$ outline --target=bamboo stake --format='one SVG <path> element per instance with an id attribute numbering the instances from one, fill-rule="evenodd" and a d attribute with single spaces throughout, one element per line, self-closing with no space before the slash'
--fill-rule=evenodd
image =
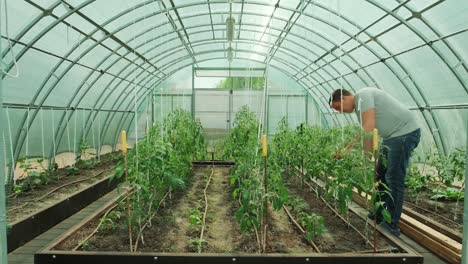
<path id="1" fill-rule="evenodd" d="M 268 220 L 268 190 L 267 169 L 267 140 L 266 135 L 262 135 L 262 155 L 264 159 L 264 190 L 265 194 L 264 201 L 264 239 L 263 252 L 267 254 L 269 238 L 268 235 L 268 229 L 269 225 Z"/>
<path id="2" fill-rule="evenodd" d="M 300 231 L 303 234 L 304 238 L 305 238 L 306 231 L 302 228 L 302 226 L 298 223 L 297 222 L 291 214 L 290 212 L 284 204 L 283 207 L 283 208 L 289 217 L 290 219 L 293 223 Z M 304 239 L 315 249 L 317 253 L 321 253 L 321 252 L 315 243 L 312 240 Z"/>
<path id="3" fill-rule="evenodd" d="M 377 128 L 374 128 L 373 133 L 373 141 L 374 161 L 374 184 L 378 182 L 377 168 L 378 150 L 378 132 Z M 377 251 L 377 212 L 374 212 L 374 227 L 373 244 L 373 248 L 375 254 Z M 378 188 L 378 184 L 375 191 L 379 192 Z M 374 211 L 375 209 L 375 205 L 373 209 Z"/>
<path id="4" fill-rule="evenodd" d="M 128 224 L 128 228 L 130 252 L 133 252 L 132 230 L 131 221 L 131 212 L 129 194 L 129 190 L 127 185 L 126 197 L 127 217 Z M 126 132 L 124 129 L 121 134 L 122 147 L 122 151 L 124 158 L 124 166 L 125 180 L 128 185 L 128 170 L 127 151 L 127 147 Z"/>

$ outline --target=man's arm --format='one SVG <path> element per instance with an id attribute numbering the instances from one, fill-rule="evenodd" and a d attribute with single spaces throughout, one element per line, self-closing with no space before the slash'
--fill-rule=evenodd
<path id="1" fill-rule="evenodd" d="M 364 151 L 366 156 L 371 157 L 372 155 L 373 140 L 372 139 L 372 132 L 375 127 L 375 108 L 372 108 L 362 113 L 361 117 L 362 123 L 362 127 L 364 131 L 365 134 L 364 139 Z"/>
<path id="2" fill-rule="evenodd" d="M 367 155 L 371 156 L 372 146 L 373 142 L 372 139 L 372 132 L 375 127 L 375 109 L 372 108 L 361 114 L 362 126 L 365 134 L 364 139 L 364 150 L 366 154 Z M 360 141 L 361 137 L 361 133 L 358 133 L 348 145 L 341 151 L 339 155 L 344 153 L 350 150 L 356 142 Z"/>

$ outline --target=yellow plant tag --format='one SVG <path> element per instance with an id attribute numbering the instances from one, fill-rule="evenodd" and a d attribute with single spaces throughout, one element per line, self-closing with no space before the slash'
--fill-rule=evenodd
<path id="1" fill-rule="evenodd" d="M 122 130 L 121 135 L 121 143 L 122 151 L 125 155 L 127 152 L 127 147 L 126 132 L 125 130 Z"/>
<path id="2" fill-rule="evenodd" d="M 262 154 L 265 158 L 267 155 L 267 139 L 266 135 L 262 135 Z"/>
<path id="3" fill-rule="evenodd" d="M 379 141 L 378 134 L 378 129 L 376 128 L 374 128 L 373 133 L 373 150 L 378 150 Z"/>

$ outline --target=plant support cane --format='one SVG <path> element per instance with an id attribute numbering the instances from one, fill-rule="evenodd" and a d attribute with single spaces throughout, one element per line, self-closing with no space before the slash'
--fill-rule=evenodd
<path id="1" fill-rule="evenodd" d="M 373 133 L 373 139 L 374 169 L 374 182 L 375 190 L 373 191 L 379 191 L 377 186 L 376 185 L 378 181 L 377 170 L 378 149 L 378 140 L 379 142 L 378 136 L 378 132 L 377 128 L 374 128 Z M 373 248 L 373 252 L 376 253 L 377 251 L 377 212 L 375 209 L 375 205 L 374 208 L 374 221 Z"/>
<path id="2" fill-rule="evenodd" d="M 124 167 L 125 181 L 128 185 L 128 170 L 127 153 L 127 149 L 126 132 L 124 129 L 121 134 L 122 148 L 122 152 L 124 160 Z M 133 244 L 132 237 L 131 216 L 130 202 L 129 195 L 129 190 L 127 185 L 126 196 L 126 203 L 127 211 L 129 240 L 130 246 L 130 252 L 134 251 L 133 250 L 132 246 Z"/>
<path id="3" fill-rule="evenodd" d="M 268 191 L 267 170 L 267 140 L 266 135 L 262 135 L 262 155 L 264 159 L 264 190 L 265 194 L 264 201 L 264 250 L 263 248 L 264 253 L 267 253 L 268 243 Z"/>

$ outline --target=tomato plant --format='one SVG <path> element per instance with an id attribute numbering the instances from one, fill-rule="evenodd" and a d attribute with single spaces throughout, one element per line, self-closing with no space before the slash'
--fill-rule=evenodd
<path id="1" fill-rule="evenodd" d="M 255 232 L 258 244 L 260 245 L 259 234 L 265 231 L 262 227 L 264 213 L 266 209 L 264 202 L 265 196 L 271 204 L 274 210 L 281 210 L 285 202 L 288 201 L 288 194 L 287 190 L 284 186 L 283 179 L 280 172 L 280 168 L 273 159 L 269 159 L 268 164 L 267 183 L 268 181 L 268 193 L 265 193 L 263 182 L 263 171 L 265 159 L 261 156 L 261 150 L 260 141 L 258 135 L 259 126 L 256 115 L 245 106 L 235 115 L 234 127 L 225 142 L 224 155 L 224 159 L 234 159 L 236 163 L 231 176 L 230 182 L 233 187 L 233 198 L 239 202 L 239 207 L 236 213 L 236 218 L 243 232 Z"/>
<path id="2" fill-rule="evenodd" d="M 127 219 L 129 225 L 141 228 L 146 222 L 150 221 L 154 211 L 157 206 L 166 193 L 176 189 L 184 188 L 191 171 L 191 161 L 204 156 L 206 151 L 206 145 L 202 134 L 203 130 L 199 120 L 194 120 L 189 112 L 181 110 L 177 110 L 167 115 L 161 124 L 157 124 L 149 129 L 144 138 L 137 142 L 133 149 L 130 150 L 127 155 L 128 163 L 128 182 L 124 183 L 133 190 L 129 196 L 131 211 L 130 219 Z M 124 170 L 124 163 L 119 163 L 116 168 L 115 178 L 122 177 Z"/>

